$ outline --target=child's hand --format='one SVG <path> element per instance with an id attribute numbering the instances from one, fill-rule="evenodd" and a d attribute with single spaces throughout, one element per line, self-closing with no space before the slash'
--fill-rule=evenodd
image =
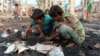
<path id="1" fill-rule="evenodd" d="M 53 27 L 56 28 L 62 25 L 63 24 L 65 23 L 62 22 L 60 22 Z"/>
<path id="2" fill-rule="evenodd" d="M 26 39 L 27 38 L 27 34 L 25 33 L 22 35 L 22 39 Z"/>
<path id="3" fill-rule="evenodd" d="M 44 34 L 39 34 L 41 35 L 38 37 L 43 38 L 45 37 Z"/>
<path id="4" fill-rule="evenodd" d="M 45 40 L 49 41 L 53 38 L 50 37 L 46 37 Z"/>

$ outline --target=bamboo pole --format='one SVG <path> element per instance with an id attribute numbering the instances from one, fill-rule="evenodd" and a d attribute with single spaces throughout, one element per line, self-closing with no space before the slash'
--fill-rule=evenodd
<path id="1" fill-rule="evenodd" d="M 75 0 L 69 0 L 70 2 L 70 13 L 74 15 L 75 15 Z"/>
<path id="2" fill-rule="evenodd" d="M 48 0 L 45 0 L 45 9 L 48 9 Z"/>

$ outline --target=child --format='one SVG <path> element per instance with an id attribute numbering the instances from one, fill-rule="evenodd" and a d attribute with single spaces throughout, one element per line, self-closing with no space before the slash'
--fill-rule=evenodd
<path id="1" fill-rule="evenodd" d="M 19 20 L 20 19 L 19 16 L 20 10 L 17 3 L 16 5 L 15 3 L 14 15 L 14 20 Z"/>
<path id="2" fill-rule="evenodd" d="M 52 18 L 48 15 L 44 15 L 44 12 L 40 9 L 34 9 L 34 12 L 31 17 L 32 19 L 32 21 L 30 25 L 26 28 L 25 33 L 23 36 L 24 40 L 26 38 L 28 31 L 30 31 L 32 27 L 33 26 L 40 35 L 40 37 L 49 36 L 51 34 L 53 27 L 53 22 Z"/>
<path id="3" fill-rule="evenodd" d="M 45 12 L 46 15 L 50 14 L 49 13 L 49 9 L 46 9 Z"/>
<path id="4" fill-rule="evenodd" d="M 51 17 L 54 17 L 52 18 L 56 21 L 54 27 L 53 32 L 54 32 L 56 33 L 52 35 L 48 38 L 46 38 L 46 40 L 50 40 L 56 37 L 60 37 L 61 36 L 65 39 L 67 40 L 70 39 L 74 42 L 72 42 L 73 44 L 72 45 L 76 44 L 75 43 L 79 45 L 82 44 L 85 39 L 85 32 L 81 22 L 75 17 L 70 14 L 64 14 L 62 10 L 59 6 L 55 5 L 50 8 L 50 12 L 49 13 Z"/>
<path id="5" fill-rule="evenodd" d="M 88 0 L 87 5 L 87 20 L 88 22 L 92 22 L 92 16 L 93 4 L 92 0 Z"/>

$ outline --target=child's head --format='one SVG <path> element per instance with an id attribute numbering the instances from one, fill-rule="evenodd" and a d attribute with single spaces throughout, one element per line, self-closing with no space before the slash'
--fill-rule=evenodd
<path id="1" fill-rule="evenodd" d="M 48 14 L 49 13 L 49 9 L 46 9 L 45 12 L 45 14 Z"/>
<path id="2" fill-rule="evenodd" d="M 59 21 L 62 17 L 63 11 L 58 5 L 55 5 L 51 7 L 49 13 L 49 15 L 55 19 L 55 20 Z"/>
<path id="3" fill-rule="evenodd" d="M 36 23 L 40 24 L 41 23 L 42 23 L 44 16 L 44 12 L 40 9 L 34 9 L 34 13 L 32 15 L 32 19 L 34 19 Z"/>
<path id="4" fill-rule="evenodd" d="M 30 17 L 31 18 L 34 11 L 34 7 L 32 7 L 28 9 L 28 14 Z"/>
<path id="5" fill-rule="evenodd" d="M 18 4 L 16 2 L 15 6 L 18 7 Z"/>

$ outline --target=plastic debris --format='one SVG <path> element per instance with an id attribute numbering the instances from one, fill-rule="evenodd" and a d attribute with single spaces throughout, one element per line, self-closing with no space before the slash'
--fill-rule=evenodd
<path id="1" fill-rule="evenodd" d="M 38 43 L 36 46 L 36 51 L 46 54 L 48 51 L 52 50 L 55 46 L 54 45 L 50 45 L 40 44 Z"/>
<path id="2" fill-rule="evenodd" d="M 64 54 L 61 47 L 57 47 L 53 48 L 49 53 L 48 56 L 64 56 Z"/>
<path id="3" fill-rule="evenodd" d="M 25 41 L 15 41 L 13 44 L 9 43 L 7 45 L 8 49 L 7 47 L 7 50 L 3 53 L 8 54 L 12 52 L 16 52 L 18 49 L 18 54 L 19 54 L 27 50 L 35 50 L 44 54 L 46 54 L 51 50 L 56 47 L 53 45 L 41 44 L 37 43 L 36 45 L 32 46 L 27 46 L 25 45 Z"/>
<path id="4" fill-rule="evenodd" d="M 7 50 L 3 53 L 5 54 L 8 54 L 14 51 L 16 47 L 16 45 L 15 44 L 10 44 L 12 45 L 8 46 Z"/>
<path id="5" fill-rule="evenodd" d="M 5 32 L 1 34 L 1 37 L 6 38 L 10 35 Z"/>
<path id="6" fill-rule="evenodd" d="M 36 50 L 36 45 L 34 46 L 28 46 L 28 48 L 30 48 L 32 50 Z"/>
<path id="7" fill-rule="evenodd" d="M 18 45 L 17 47 L 18 51 L 18 55 L 19 54 L 29 49 L 28 47 L 22 45 Z"/>
<path id="8" fill-rule="evenodd" d="M 16 34 L 19 30 L 18 29 L 14 29 L 14 31 Z"/>

